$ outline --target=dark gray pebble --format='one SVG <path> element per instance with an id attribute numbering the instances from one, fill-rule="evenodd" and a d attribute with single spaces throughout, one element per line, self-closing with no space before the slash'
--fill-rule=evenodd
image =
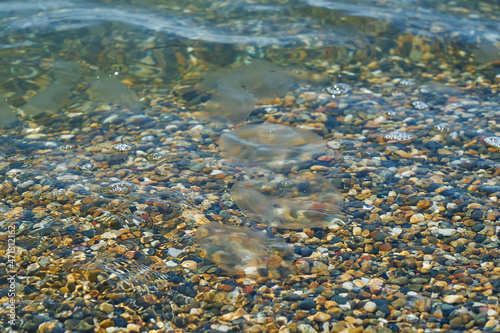
<path id="1" fill-rule="evenodd" d="M 299 303 L 298 305 L 300 309 L 305 310 L 310 310 L 316 307 L 316 303 L 313 298 L 308 298 L 300 302 Z"/>

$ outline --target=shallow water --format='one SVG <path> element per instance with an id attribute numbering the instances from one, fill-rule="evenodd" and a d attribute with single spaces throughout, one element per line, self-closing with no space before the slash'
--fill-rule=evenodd
<path id="1" fill-rule="evenodd" d="M 119 0 L 87 1 L 46 0 L 42 1 L 2 1 L 0 5 L 0 236 L 1 319 L 3 330 L 28 332 L 56 327 L 80 331 L 118 327 L 196 331 L 296 330 L 295 325 L 313 326 L 316 330 L 390 327 L 391 331 L 416 328 L 431 330 L 498 329 L 499 298 L 500 174 L 500 8 L 497 1 L 354 0 L 196 1 Z M 9 322 L 9 300 L 16 300 L 15 323 Z M 15 274 L 15 298 L 9 296 L 9 276 Z M 103 315 L 122 318 L 111 323 Z M 90 309 L 86 318 L 77 308 Z"/>

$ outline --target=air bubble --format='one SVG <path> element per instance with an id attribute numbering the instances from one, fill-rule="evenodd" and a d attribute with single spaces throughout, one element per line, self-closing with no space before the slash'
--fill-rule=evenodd
<path id="1" fill-rule="evenodd" d="M 429 107 L 425 102 L 417 100 L 418 101 L 412 101 L 411 103 L 413 107 L 414 108 L 418 110 L 422 110 L 430 108 Z"/>
<path id="2" fill-rule="evenodd" d="M 418 137 L 415 134 L 402 131 L 391 131 L 382 137 L 386 140 L 394 140 L 403 143 L 411 142 Z"/>
<path id="3" fill-rule="evenodd" d="M 352 88 L 349 84 L 341 83 L 336 83 L 326 88 L 326 91 L 330 94 L 331 94 L 334 99 L 336 95 L 344 95 L 348 93 L 348 92 L 352 90 Z"/>

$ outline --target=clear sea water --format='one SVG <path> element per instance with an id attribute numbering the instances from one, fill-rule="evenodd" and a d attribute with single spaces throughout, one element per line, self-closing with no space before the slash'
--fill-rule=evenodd
<path id="1" fill-rule="evenodd" d="M 201 123 L 218 135 L 227 125 L 189 117 L 205 102 L 195 89 L 206 74 L 262 57 L 301 78 L 292 89 L 293 121 L 322 135 L 330 149 L 317 169 L 327 164 L 330 178 L 341 178 L 352 162 L 364 169 L 348 188 L 345 181 L 342 194 L 350 199 L 343 212 L 360 225 L 370 218 L 375 226 L 391 233 L 395 223 L 381 221 L 372 210 L 380 205 L 388 213 L 403 213 L 384 201 L 395 187 L 410 189 L 394 202 L 415 208 L 419 200 L 408 202 L 404 196 L 419 186 L 419 199 L 433 199 L 433 215 L 441 214 L 434 191 L 444 183 L 443 200 L 471 200 L 490 212 L 498 210 L 498 174 L 500 139 L 483 139 L 500 136 L 500 3 L 496 0 L 348 0 L 246 0 L 223 1 L 185 0 L 76 0 L 0 1 L 0 95 L 9 105 L 2 110 L 15 110 L 19 122 L 0 131 L 1 179 L 6 185 L 1 190 L 0 207 L 5 223 L 15 223 L 19 231 L 18 247 L 30 249 L 19 264 L 25 270 L 37 261 L 33 248 L 66 250 L 66 242 L 46 247 L 28 241 L 61 229 L 70 237 L 77 231 L 67 229 L 68 220 L 85 229 L 87 242 L 93 237 L 91 223 L 115 223 L 89 204 L 75 206 L 75 215 L 67 204 L 88 197 L 111 205 L 113 212 L 125 212 L 151 222 L 155 215 L 144 209 L 156 200 L 177 201 L 189 212 L 180 215 L 176 209 L 157 204 L 171 220 L 181 215 L 191 227 L 204 219 L 199 212 L 220 213 L 220 208 L 231 208 L 227 186 L 236 176 L 226 169 L 230 181 L 219 187 L 216 180 L 209 190 L 192 174 L 222 169 L 214 139 L 208 134 L 191 133 L 193 138 L 175 136 L 176 126 L 186 132 Z M 71 88 L 71 94 L 58 88 L 66 102 L 47 105 L 55 114 L 27 117 L 26 101 L 54 81 L 53 62 L 64 59 L 81 65 L 82 77 Z M 180 266 L 177 254 L 194 241 L 192 232 L 181 237 L 172 225 L 167 233 L 180 249 L 162 247 L 170 268 Z M 103 97 L 104 92 L 86 90 L 100 72 L 125 82 Z M 289 111 L 285 102 L 276 106 L 259 105 L 253 123 L 274 112 L 286 124 Z M 107 144 L 133 141 L 145 154 L 112 150 Z M 389 134 L 398 141 L 384 146 L 384 135 L 395 130 L 411 132 L 418 140 L 404 139 L 405 134 Z M 447 211 L 445 233 L 452 233 L 453 223 L 461 223 L 455 212 Z M 139 195 L 128 202 L 112 201 L 114 195 L 130 194 L 140 188 Z M 498 220 L 485 223 L 493 230 L 488 236 L 498 242 Z M 373 194 L 379 201 L 368 199 L 375 179 L 380 187 L 391 186 Z M 400 228 L 413 238 L 409 215 Z M 76 242 L 70 245 L 74 255 L 88 249 Z M 190 188 L 177 197 L 178 190 L 166 195 L 164 188 Z M 459 183 L 460 165 L 471 179 Z M 465 212 L 483 223 L 483 215 L 463 208 Z M 80 211 L 91 212 L 98 221 L 86 220 Z M 154 170 L 156 178 L 132 176 Z M 45 198 L 41 193 L 43 186 L 56 190 Z M 102 243 L 84 245 L 97 253 Z M 140 275 L 143 271 L 130 269 L 124 275 Z M 158 166 L 163 157 L 168 154 L 168 163 Z M 305 90 L 319 100 L 310 101 Z M 155 133 L 156 122 L 164 133 Z M 138 244 L 150 236 L 134 239 Z M 18 288 L 27 287 L 23 279 Z M 208 156 L 207 162 L 195 162 Z M 364 185 L 370 193 L 361 193 Z M 342 165 L 337 170 L 336 157 Z M 59 218 L 50 220 L 51 212 Z M 121 99 L 117 92 L 129 96 Z M 124 182 L 133 179 L 136 185 Z"/>

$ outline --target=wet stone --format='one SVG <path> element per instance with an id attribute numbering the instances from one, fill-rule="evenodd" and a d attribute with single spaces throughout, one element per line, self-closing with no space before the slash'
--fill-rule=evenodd
<path id="1" fill-rule="evenodd" d="M 310 310 L 316 307 L 316 302 L 311 298 L 307 298 L 306 300 L 299 302 L 300 303 L 298 305 L 300 309 L 305 310 Z"/>
<path id="2" fill-rule="evenodd" d="M 108 165 L 112 166 L 115 165 L 120 164 L 126 161 L 127 161 L 128 157 L 127 154 L 123 153 L 116 153 L 109 156 L 106 161 L 107 161 Z"/>
<path id="3" fill-rule="evenodd" d="M 437 150 L 443 148 L 443 145 L 441 143 L 434 141 L 429 141 L 424 144 L 424 147 L 429 149 L 432 150 Z"/>
<path id="4" fill-rule="evenodd" d="M 205 167 L 202 163 L 198 163 L 193 161 L 191 161 L 189 165 L 189 169 L 194 172 L 201 172 Z"/>
<path id="5" fill-rule="evenodd" d="M 409 279 L 406 277 L 399 277 L 392 280 L 391 283 L 398 285 L 403 286 L 407 285 L 409 283 Z"/>

